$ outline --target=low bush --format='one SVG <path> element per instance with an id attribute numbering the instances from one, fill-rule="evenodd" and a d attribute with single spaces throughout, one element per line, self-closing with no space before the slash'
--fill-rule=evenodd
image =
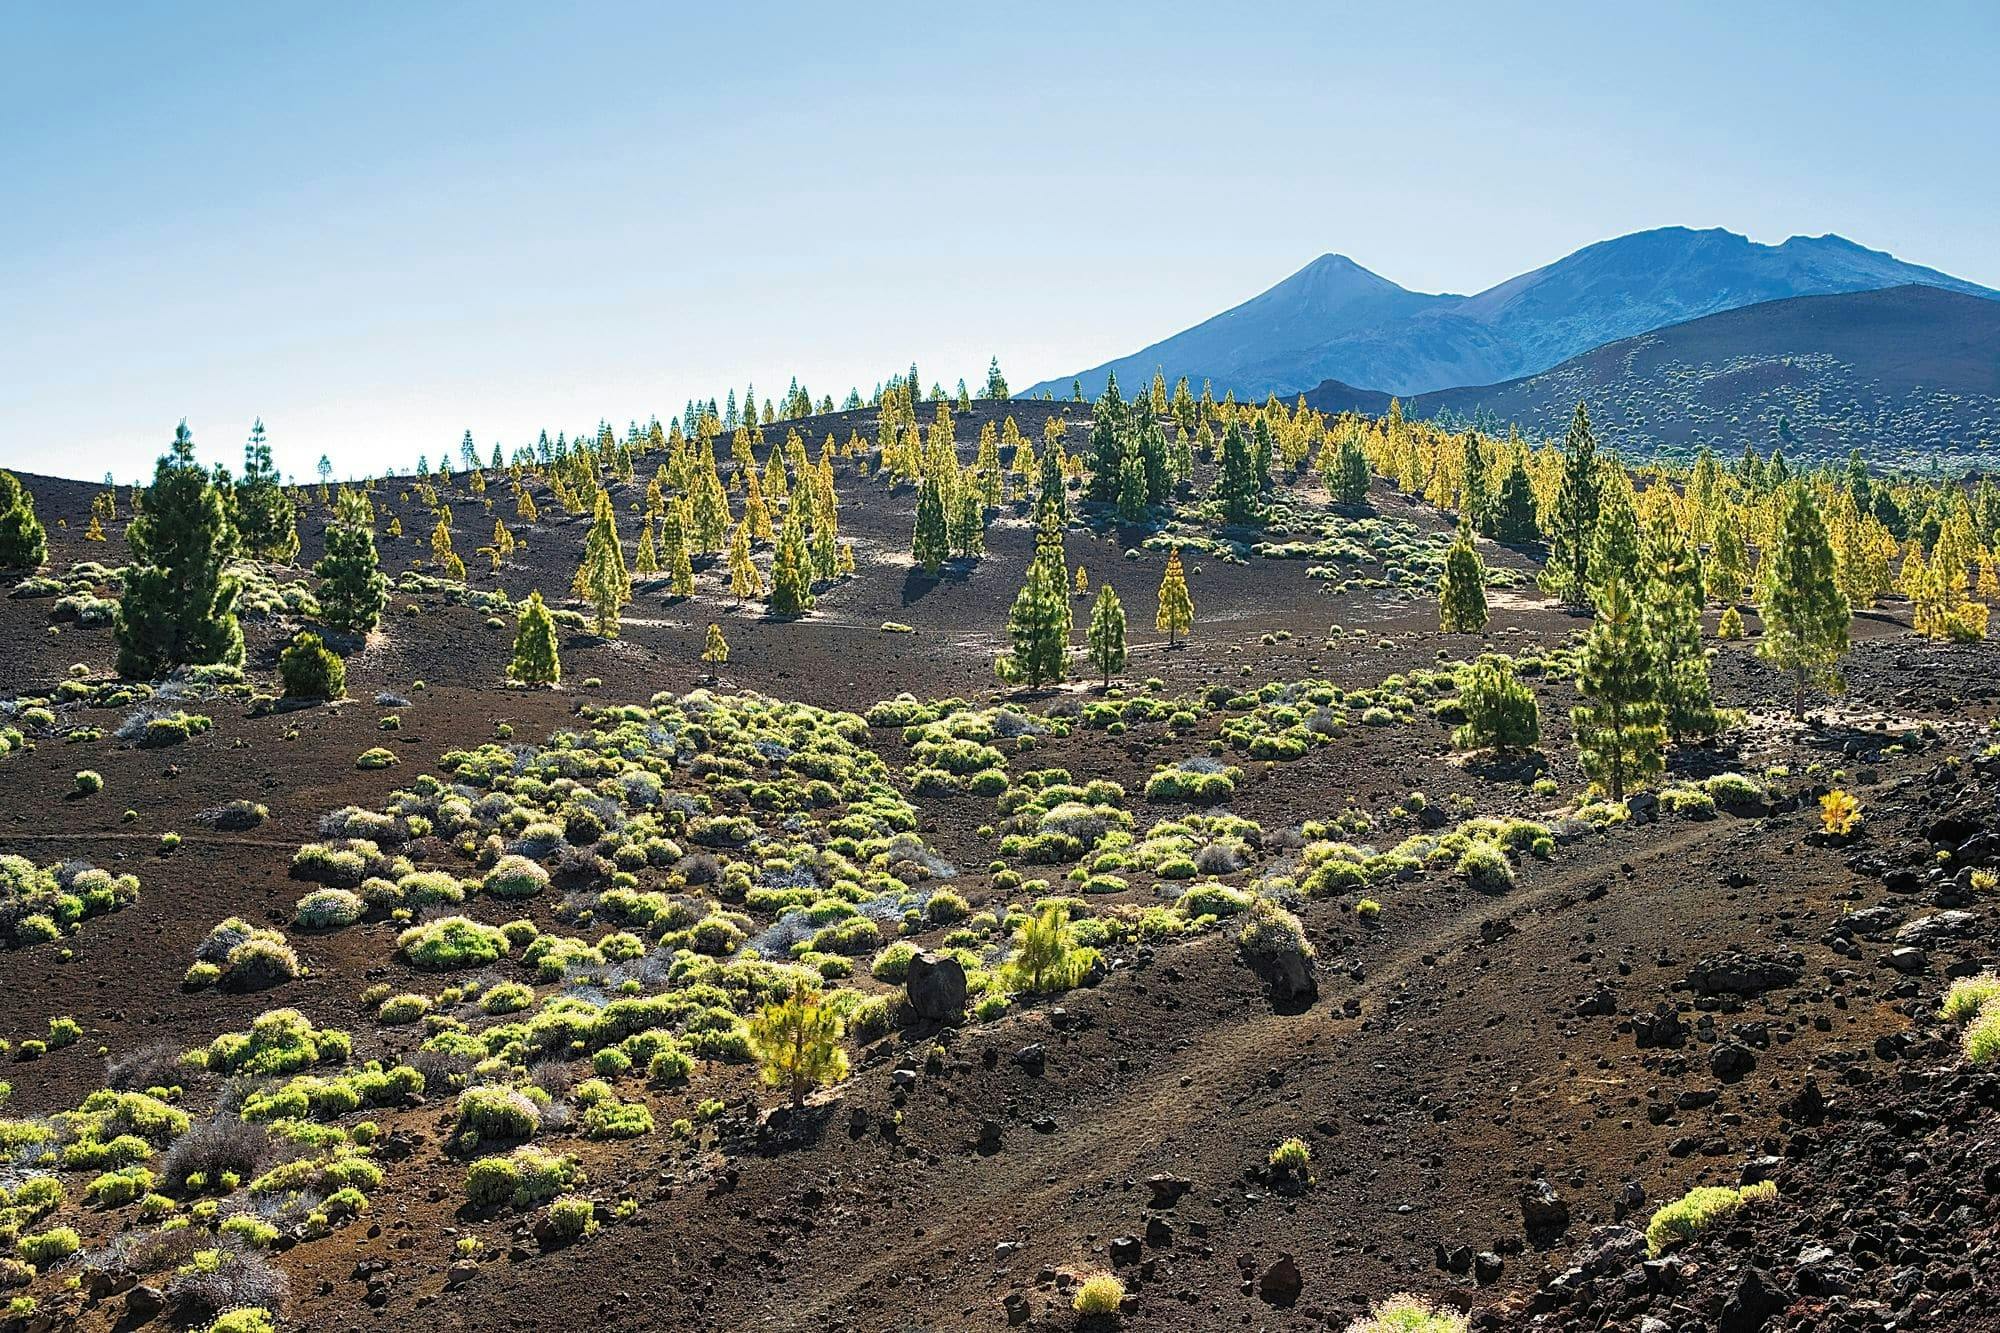
<path id="1" fill-rule="evenodd" d="M 1118 1313 L 1125 1294 L 1123 1283 L 1116 1277 L 1107 1273 L 1098 1273 L 1088 1277 L 1078 1285 L 1072 1301 L 1072 1309 L 1076 1314 L 1086 1317 L 1108 1317 Z"/>
<path id="2" fill-rule="evenodd" d="M 1466 1316 L 1415 1295 L 1397 1294 L 1371 1304 L 1369 1315 L 1349 1323 L 1346 1333 L 1468 1333 L 1469 1323 Z"/>
<path id="3" fill-rule="evenodd" d="M 1773 1200 L 1776 1196 L 1776 1183 L 1767 1181 L 1742 1187 L 1698 1187 L 1655 1212 L 1645 1229 L 1649 1251 L 1655 1257 L 1672 1246 L 1690 1239 L 1717 1222 L 1732 1215 L 1747 1204 Z"/>
<path id="4" fill-rule="evenodd" d="M 327 647 L 319 634 L 301 630 L 279 654 L 279 669 L 285 697 L 293 699 L 332 700 L 344 696 L 345 670 L 342 658 Z"/>

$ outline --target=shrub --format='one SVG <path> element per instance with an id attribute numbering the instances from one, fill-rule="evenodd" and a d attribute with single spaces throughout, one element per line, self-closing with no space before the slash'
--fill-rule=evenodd
<path id="1" fill-rule="evenodd" d="M 531 1137 L 540 1126 L 540 1114 L 534 1102 L 515 1089 L 479 1084 L 459 1094 L 457 1130 L 472 1145 L 487 1141 L 506 1141 Z"/>
<path id="2" fill-rule="evenodd" d="M 1484 889 L 1506 889 L 1514 884 L 1513 868 L 1504 852 L 1492 843 L 1474 842 L 1460 855 L 1456 868 L 1476 887 Z"/>
<path id="3" fill-rule="evenodd" d="M 502 1015 L 524 1011 L 534 1004 L 535 994 L 532 988 L 522 983 L 509 981 L 498 983 L 483 994 L 479 1000 L 481 1010 L 490 1015 Z"/>
<path id="4" fill-rule="evenodd" d="M 269 1311 L 259 1307 L 239 1307 L 219 1315 L 209 1327 L 206 1333 L 275 1333 L 275 1323 Z"/>
<path id="5" fill-rule="evenodd" d="M 1962 1053 L 1969 1063 L 1984 1065 L 2000 1060 L 2000 1005 L 1988 1003 L 1966 1026 L 1962 1040 Z"/>
<path id="6" fill-rule="evenodd" d="M 1260 958 L 1295 956 L 1310 960 L 1315 954 L 1298 917 L 1270 898 L 1258 897 L 1251 904 L 1248 918 L 1239 937 L 1239 943 L 1245 952 Z"/>
<path id="7" fill-rule="evenodd" d="M 1357 916 L 1366 921 L 1373 921 L 1377 919 L 1383 909 L 1381 903 L 1371 898 L 1363 898 L 1355 904 L 1354 910 Z"/>
<path id="8" fill-rule="evenodd" d="M 432 1002 L 428 996 L 414 993 L 402 993 L 390 997 L 382 1002 L 377 1013 L 378 1021 L 384 1025 L 395 1026 L 415 1023 L 431 1010 Z"/>
<path id="9" fill-rule="evenodd" d="M 365 904 L 359 895 L 349 890 L 337 888 L 320 888 L 300 898 L 295 905 L 294 925 L 304 929 L 338 929 L 354 924 L 364 914 Z"/>
<path id="10" fill-rule="evenodd" d="M 160 1161 L 160 1175 L 168 1188 L 177 1192 L 187 1189 L 190 1178 L 198 1177 L 215 1183 L 227 1175 L 247 1179 L 256 1175 L 270 1150 L 268 1131 L 261 1125 L 247 1122 L 234 1113 L 225 1113 L 195 1126 L 172 1142 Z"/>
<path id="11" fill-rule="evenodd" d="M 1861 818 L 1861 804 L 1849 793 L 1839 788 L 1830 791 L 1820 799 L 1822 830 L 1829 835 L 1839 837 L 1851 835 L 1859 825 Z"/>
<path id="12" fill-rule="evenodd" d="M 355 762 L 355 768 L 362 770 L 381 770 L 395 765 L 400 762 L 394 752 L 382 747 L 372 747 L 358 756 Z"/>
<path id="13" fill-rule="evenodd" d="M 819 992 L 800 983 L 789 994 L 765 1006 L 749 1024 L 749 1045 L 759 1064 L 760 1074 L 767 1084 L 785 1090 L 794 1108 L 803 1105 L 806 1094 L 816 1086 L 838 1082 L 847 1075 L 848 1061 L 840 1044 L 842 1026 Z"/>
<path id="14" fill-rule="evenodd" d="M 1407 1294 L 1397 1294 L 1371 1304 L 1369 1316 L 1348 1324 L 1347 1333 L 1468 1333 L 1469 1324 L 1465 1315 L 1438 1306 L 1423 1298 Z"/>
<path id="15" fill-rule="evenodd" d="M 589 1199 L 573 1195 L 556 1198 L 550 1205 L 548 1211 L 549 1230 L 557 1240 L 573 1240 L 597 1229 L 597 1224 L 594 1219 L 594 1206 Z"/>
<path id="16" fill-rule="evenodd" d="M 1281 1172 L 1302 1173 L 1309 1167 L 1311 1159 L 1311 1147 L 1301 1139 L 1294 1137 L 1284 1140 L 1271 1151 L 1267 1164 Z"/>
<path id="17" fill-rule="evenodd" d="M 296 954 L 281 937 L 271 938 L 276 932 L 261 932 L 231 949 L 226 961 L 223 982 L 228 988 L 243 991 L 257 991 L 271 988 L 299 977 L 300 968 Z"/>
<path id="18" fill-rule="evenodd" d="M 918 951 L 915 945 L 906 940 L 898 940 L 883 948 L 876 956 L 871 965 L 871 975 L 884 983 L 897 984 L 904 980 L 911 960 Z"/>
<path id="19" fill-rule="evenodd" d="M 1088 1277 L 1078 1286 L 1072 1301 L 1072 1310 L 1079 1315 L 1087 1317 L 1103 1317 L 1117 1314 L 1125 1294 L 1123 1283 L 1116 1277 L 1107 1273 L 1098 1273 Z"/>
<path id="20" fill-rule="evenodd" d="M 16 1247 L 17 1257 L 41 1270 L 77 1252 L 81 1246 L 81 1239 L 74 1229 L 67 1227 L 55 1227 L 40 1233 L 21 1236 Z"/>
<path id="21" fill-rule="evenodd" d="M 1534 693 L 1514 676 L 1511 663 L 1503 657 L 1486 653 L 1467 671 L 1458 700 L 1466 720 L 1453 734 L 1453 744 L 1463 750 L 1498 749 L 1531 749 L 1539 742 L 1539 713 Z"/>
<path id="22" fill-rule="evenodd" d="M 1954 1023 L 1963 1024 L 1978 1016 L 1988 1002 L 2000 997 L 2000 977 L 1990 972 L 1957 980 L 1952 985 L 1939 1012 L 1940 1017 Z"/>
<path id="23" fill-rule="evenodd" d="M 1776 1197 L 1776 1183 L 1766 1182 L 1740 1187 L 1698 1187 L 1655 1212 L 1646 1229 L 1649 1252 L 1656 1256 L 1672 1246 L 1692 1238 L 1717 1222 L 1733 1214 L 1747 1203 L 1769 1201 Z"/>
<path id="24" fill-rule="evenodd" d="M 97 771 L 85 769 L 77 772 L 73 779 L 74 790 L 79 795 L 93 795 L 103 791 L 104 779 Z"/>
<path id="25" fill-rule="evenodd" d="M 283 1271 L 272 1264 L 261 1252 L 224 1247 L 197 1250 L 176 1272 L 165 1288 L 169 1302 L 184 1315 L 197 1312 L 215 1313 L 244 1310 L 266 1311 L 282 1308 L 288 1296 L 288 1281 Z"/>
<path id="26" fill-rule="evenodd" d="M 536 862 L 520 855 L 509 855 L 504 857 L 488 872 L 483 881 L 485 891 L 501 898 L 512 899 L 528 897 L 538 894 L 548 885 L 550 877 L 547 871 Z"/>
<path id="27" fill-rule="evenodd" d="M 434 971 L 466 969 L 490 965 L 506 955 L 509 940 L 502 930 L 487 926 L 463 916 L 452 916 L 406 930 L 398 939 L 398 948 L 414 967 Z"/>
<path id="28" fill-rule="evenodd" d="M 285 698 L 328 700 L 340 698 L 344 695 L 345 675 L 344 664 L 338 654 L 327 648 L 319 635 L 309 631 L 300 631 L 280 653 L 279 668 Z"/>

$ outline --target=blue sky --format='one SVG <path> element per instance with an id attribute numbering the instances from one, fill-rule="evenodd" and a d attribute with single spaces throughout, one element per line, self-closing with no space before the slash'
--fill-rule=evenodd
<path id="1" fill-rule="evenodd" d="M 816 396 L 869 387 L 915 358 L 927 380 L 978 379 L 995 353 L 1017 387 L 1121 354 L 1242 300 L 1329 250 L 1416 289 L 1473 291 L 1606 236 L 1660 225 L 1725 226 L 1764 241 L 1825 231 L 2000 287 L 1995 10 L 1970 4 L 1296 5 L 936 6 L 409 4 L 13 5 L 1 18 L 11 59 L 0 102 L 0 465 L 83 476 L 143 472 L 185 415 L 205 455 L 235 464 L 252 417 L 264 417 L 282 466 L 305 474 L 324 451 L 343 475 L 438 456 L 469 427 L 483 447 L 646 416 L 749 381 L 773 395 L 796 373 Z"/>

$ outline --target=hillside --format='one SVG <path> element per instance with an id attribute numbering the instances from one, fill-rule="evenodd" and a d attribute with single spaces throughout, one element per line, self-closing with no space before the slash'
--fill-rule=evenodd
<path id="1" fill-rule="evenodd" d="M 1218 397 L 1232 388 L 1240 400 L 1302 392 L 1331 379 L 1405 395 L 1532 375 L 1606 343 L 1717 312 L 1779 299 L 1917 284 L 1992 298 L 1998 293 L 1835 236 L 1795 237 L 1773 247 L 1727 231 L 1667 227 L 1603 241 L 1472 296 L 1414 294 L 1340 256 L 1327 255 L 1252 300 L 1123 358 L 1033 386 L 1067 398 L 1076 379 L 1093 399 L 1112 370 L 1129 390 L 1162 369 L 1170 382 L 1185 374 L 1196 387 L 1209 378 Z"/>
<path id="2" fill-rule="evenodd" d="M 614 640 L 564 622 L 560 688 L 506 685 L 513 603 L 539 588 L 561 606 L 592 521 L 527 471 L 539 518 L 521 517 L 502 473 L 441 483 L 463 550 L 505 520 L 519 544 L 463 581 L 436 577 L 429 532 L 441 509 L 407 478 L 375 487 L 375 528 L 396 595 L 376 632 L 348 642 L 343 699 L 277 700 L 279 648 L 312 619 L 310 591 L 329 506 L 303 491 L 300 564 L 244 571 L 244 670 L 121 682 L 103 606 L 122 595 L 132 494 L 90 540 L 94 485 L 27 476 L 51 542 L 45 571 L 3 597 L 0 778 L 0 1031 L 7 1039 L 5 1220 L 20 1232 L 8 1333 L 203 1330 L 225 1308 L 265 1308 L 293 1330 L 1011 1330 L 1063 1333 L 1343 1330 L 1389 1293 L 1414 1290 L 1490 1330 L 1756 1330 L 1772 1302 L 1807 1312 L 1784 1329 L 1992 1329 L 1993 1190 L 1987 1135 L 2000 1077 L 1962 1060 L 1939 1007 L 1952 978 L 1989 965 L 1997 900 L 1971 876 L 2000 864 L 1989 823 L 2000 762 L 1980 755 L 1999 694 L 1992 646 L 1921 643 L 1891 611 L 1856 618 L 1845 694 L 1794 725 L 1751 638 L 1714 643 L 1716 700 L 1746 717 L 1717 739 L 1671 748 L 1662 792 L 1591 802 L 1572 733 L 1574 617 L 1532 590 L 1533 554 L 1481 540 L 1492 614 L 1482 633 L 1440 633 L 1432 585 L 1454 521 L 1376 480 L 1363 511 L 1334 505 L 1309 467 L 1279 479 L 1258 533 L 1203 518 L 1213 463 L 1147 529 L 1106 522 L 1072 487 L 1062 558 L 1125 599 L 1132 659 L 1118 682 L 1007 690 L 991 667 L 1035 540 L 1024 497 L 993 505 L 983 555 L 926 578 L 909 564 L 916 487 L 886 482 L 865 447 L 831 464 L 858 565 L 795 618 L 733 596 L 720 560 L 698 559 L 691 596 L 642 578 Z M 748 1021 L 802 976 L 842 1006 L 843 1074 L 793 1110 L 748 1059 Z M 1519 755 L 1453 753 L 1465 659 L 1506 651 L 1540 710 L 1540 745 Z M 1780 1193 L 1642 1266 L 1648 1216 L 1693 1188 L 1774 1179 Z M 962 463 L 990 422 L 1083 449 L 1089 425 L 1064 404 L 978 404 L 955 420 Z M 1018 969 L 1023 925 L 1047 908 L 1072 914 L 1068 971 L 1045 984 Z M 1155 630 L 1156 589 L 1179 542 L 1197 616 L 1177 645 Z M 1867 806 L 1859 837 L 1821 837 L 1817 798 L 1837 767 Z M 659 456 L 600 478 L 628 543 Z M 61 925 L 35 923 L 37 875 L 78 891 Z M 1077 1315 L 1081 1278 L 1122 1282 L 1116 1316 Z M 793 422 L 808 439 L 869 430 L 868 412 Z M 918 982 L 917 950 L 973 987 L 955 997 Z M 712 675 L 697 656 L 712 621 L 733 649 Z M 1829 1289 L 1883 1317 L 1825 1321 Z M 138 882 L 106 898 L 93 866 Z M 297 974 L 246 961 L 291 953 Z"/>
<path id="3" fill-rule="evenodd" d="M 1637 452 L 1686 450 L 1704 441 L 1732 453 L 1749 441 L 1766 448 L 1783 431 L 1790 453 L 1862 450 L 1878 465 L 1920 464 L 1936 453 L 1976 452 L 2000 437 L 2000 303 L 1922 285 L 1876 291 L 1772 301 L 1689 321 L 1597 348 L 1540 374 L 1488 385 L 1448 389 L 1404 399 L 1405 413 L 1426 417 L 1442 415 L 1518 424 L 1525 434 L 1560 434 L 1579 398 L 1588 403 L 1601 438 Z M 1387 395 L 1328 380 L 1305 396 L 1320 410 L 1381 411 Z"/>

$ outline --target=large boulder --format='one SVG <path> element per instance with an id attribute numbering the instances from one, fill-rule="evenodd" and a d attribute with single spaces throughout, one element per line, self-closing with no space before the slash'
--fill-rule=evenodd
<path id="1" fill-rule="evenodd" d="M 923 1019 L 936 1022 L 954 1022 L 963 1015 L 967 991 L 964 968 L 952 957 L 921 951 L 910 960 L 905 979 L 906 994 L 913 1011 Z"/>

